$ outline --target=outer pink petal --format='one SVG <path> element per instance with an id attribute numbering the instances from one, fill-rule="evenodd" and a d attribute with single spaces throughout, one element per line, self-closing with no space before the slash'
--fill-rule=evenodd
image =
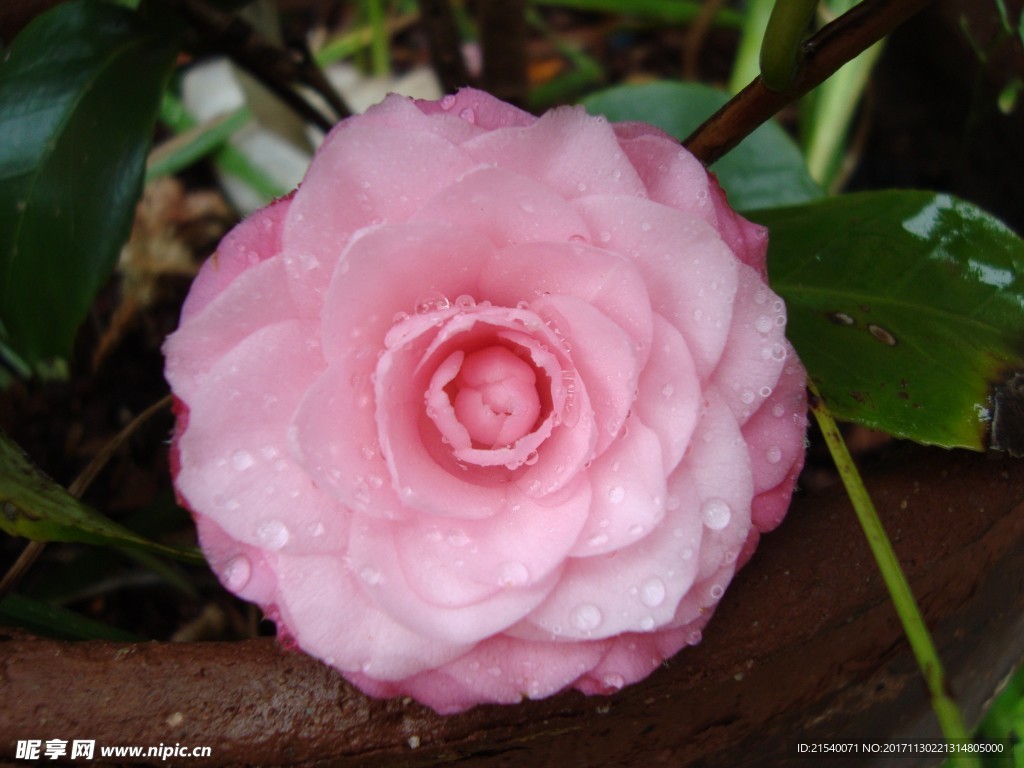
<path id="1" fill-rule="evenodd" d="M 650 201 L 625 198 L 595 197 L 577 201 L 577 209 L 606 248 L 626 255 L 642 277 L 649 292 L 651 307 L 676 327 L 683 334 L 702 380 L 711 373 L 724 349 L 732 316 L 738 264 L 715 230 L 700 220 L 678 211 Z"/>
<path id="2" fill-rule="evenodd" d="M 756 270 L 763 280 L 767 280 L 766 265 L 766 258 L 768 242 L 768 233 L 767 229 L 746 219 L 734 211 L 728 204 L 725 193 L 718 183 L 716 178 L 711 175 L 711 195 L 718 221 L 717 227 L 723 239 L 741 261 Z"/>
<path id="3" fill-rule="evenodd" d="M 567 242 L 575 238 L 583 239 L 590 233 L 571 205 L 547 187 L 511 170 L 489 167 L 471 172 L 426 203 L 412 219 L 449 222 L 462 230 L 470 229 L 486 237 L 499 246 L 532 241 Z"/>
<path id="4" fill-rule="evenodd" d="M 214 255 L 204 263 L 194 281 L 183 305 L 181 315 L 183 321 L 200 311 L 227 287 L 238 275 L 264 260 L 280 252 L 283 223 L 291 201 L 290 196 L 278 200 L 257 212 L 234 227 L 220 243 Z"/>
<path id="5" fill-rule="evenodd" d="M 549 638 L 553 636 L 581 639 L 599 639 L 631 631 L 650 631 L 671 621 L 676 606 L 689 589 L 697 572 L 698 560 L 693 556 L 700 539 L 699 499 L 695 487 L 680 477 L 669 490 L 675 499 L 657 530 L 629 547 L 604 555 L 570 560 L 556 588 L 551 595 L 514 633 L 529 638 Z"/>
<path id="6" fill-rule="evenodd" d="M 729 331 L 729 338 L 710 384 L 721 393 L 741 424 L 745 423 L 770 397 L 781 374 L 790 350 L 785 337 L 786 313 L 783 301 L 770 290 L 753 268 L 741 264 L 732 324 Z"/>
<path id="7" fill-rule="evenodd" d="M 525 497 L 518 500 L 515 510 L 486 521 L 459 520 L 395 524 L 368 520 L 356 526 L 349 551 L 353 570 L 361 576 L 379 606 L 420 634 L 452 642 L 474 642 L 501 631 L 520 620 L 539 604 L 557 581 L 565 555 L 574 542 L 587 513 L 590 494 L 585 482 L 572 492 L 563 493 L 559 504 L 548 508 Z"/>
<path id="8" fill-rule="evenodd" d="M 346 673 L 362 673 L 380 680 L 399 680 L 445 663 L 465 653 L 468 646 L 432 640 L 409 630 L 375 606 L 360 580 L 336 553 L 321 555 L 299 556 L 279 556 L 277 563 L 280 601 L 277 606 L 281 629 L 292 635 L 303 650 Z"/>
<path id="9" fill-rule="evenodd" d="M 633 407 L 637 416 L 657 434 L 662 449 L 663 471 L 668 476 L 678 465 L 687 449 L 700 412 L 702 393 L 694 362 L 685 341 L 679 331 L 658 314 L 654 314 L 654 335 L 649 359 L 639 379 L 639 393 Z"/>
<path id="10" fill-rule="evenodd" d="M 224 355 L 253 333 L 272 324 L 289 321 L 298 315 L 286 289 L 287 276 L 281 258 L 269 258 L 234 276 L 223 286 L 218 286 L 219 293 L 209 293 L 183 317 L 179 329 L 168 337 L 164 345 L 165 375 L 178 397 L 188 402 L 206 386 L 204 376 Z M 212 280 L 220 280 L 219 272 L 215 268 L 196 278 L 205 284 Z"/>
<path id="11" fill-rule="evenodd" d="M 563 107 L 548 111 L 529 127 L 496 129 L 462 144 L 463 148 L 481 163 L 491 163 L 535 179 L 566 199 L 595 194 L 646 195 L 643 184 L 621 149 L 613 131 L 605 118 L 588 116 L 582 107 Z"/>
<path id="12" fill-rule="evenodd" d="M 639 174 L 647 189 L 649 199 L 687 213 L 713 226 L 717 223 L 716 210 L 711 198 L 709 176 L 703 165 L 674 139 L 664 135 L 647 134 L 627 139 L 620 139 L 620 144 Z"/>
<path id="13" fill-rule="evenodd" d="M 666 648 L 665 635 L 679 635 L 678 630 L 647 634 L 627 633 L 605 640 L 606 651 L 600 662 L 574 683 L 574 687 L 588 695 L 604 695 L 611 694 L 650 675 L 662 662 L 686 643 L 680 638 L 672 647 Z"/>
<path id="14" fill-rule="evenodd" d="M 488 93 L 470 88 L 462 88 L 454 94 L 448 95 L 437 101 L 418 100 L 413 103 L 424 113 L 438 119 L 446 115 L 458 116 L 460 120 L 487 131 L 507 127 L 523 127 L 533 124 L 538 119 L 530 114 L 496 98 Z"/>
<path id="15" fill-rule="evenodd" d="M 615 551 L 631 545 L 653 531 L 663 519 L 667 497 L 666 477 L 662 467 L 661 448 L 656 434 L 634 417 L 627 422 L 621 436 L 602 454 L 593 461 L 587 473 L 593 492 L 593 499 L 589 516 L 576 544 L 570 554 L 574 557 L 588 557 Z"/>
<path id="16" fill-rule="evenodd" d="M 341 548 L 347 536 L 348 516 L 334 499 L 322 492 L 290 454 L 286 441 L 288 426 L 307 381 L 314 379 L 322 365 L 318 353 L 307 346 L 304 329 L 297 320 L 264 328 L 248 337 L 212 367 L 199 392 L 188 401 L 189 423 L 177 443 L 180 466 L 175 485 L 190 507 L 212 518 L 227 534 L 247 544 L 273 551 L 292 552 L 317 552 Z"/>
<path id="17" fill-rule="evenodd" d="M 498 304 L 514 306 L 521 301 L 530 302 L 546 294 L 562 294 L 582 299 L 599 310 L 620 327 L 633 339 L 641 365 L 646 361 L 651 337 L 651 311 L 645 282 L 632 263 L 615 253 L 577 243 L 530 243 L 512 246 L 496 251 L 481 272 L 481 291 L 483 296 Z"/>
<path id="18" fill-rule="evenodd" d="M 195 518 L 199 541 L 208 564 L 228 590 L 246 600 L 264 606 L 272 606 L 277 600 L 276 554 L 241 542 L 228 534 L 207 516 L 196 513 Z"/>
<path id="19" fill-rule="evenodd" d="M 392 485 L 391 476 L 378 439 L 373 382 L 368 374 L 351 360 L 342 360 L 331 366 L 307 389 L 296 411 L 291 434 L 293 452 L 303 467 L 324 493 L 329 493 L 348 508 L 364 514 L 387 518 L 401 518 L 407 513 Z"/>
<path id="20" fill-rule="evenodd" d="M 447 306 L 461 295 L 479 296 L 481 272 L 494 246 L 477 234 L 443 222 L 417 221 L 385 226 L 365 231 L 345 251 L 342 262 L 327 292 L 322 320 L 324 353 L 329 362 L 355 356 L 364 360 L 368 374 L 376 364 L 376 356 L 384 347 L 385 336 L 395 322 L 396 313 L 415 314 L 419 305 Z"/>
<path id="21" fill-rule="evenodd" d="M 295 282 L 297 299 L 306 310 L 314 313 L 333 274 L 344 246 L 356 231 L 373 224 L 406 220 L 424 203 L 478 164 L 446 137 L 437 135 L 429 119 L 409 101 L 397 100 L 383 114 L 367 119 L 347 120 L 340 124 L 320 148 L 303 182 L 294 197 L 285 223 L 284 248 L 289 256 L 290 274 Z"/>

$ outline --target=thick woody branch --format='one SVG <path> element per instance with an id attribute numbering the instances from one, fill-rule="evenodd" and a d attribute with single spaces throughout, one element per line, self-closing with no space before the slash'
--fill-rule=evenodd
<path id="1" fill-rule="evenodd" d="M 420 0 L 422 26 L 430 49 L 432 62 L 443 89 L 447 93 L 453 92 L 464 86 L 473 84 L 461 52 L 461 42 L 457 22 L 451 7 L 449 0 Z"/>
<path id="2" fill-rule="evenodd" d="M 529 85 L 527 71 L 526 39 L 527 35 L 526 0 L 484 0 L 479 6 L 479 24 L 483 54 L 483 87 L 498 98 L 520 106 L 526 105 Z"/>
<path id="3" fill-rule="evenodd" d="M 711 165 L 784 107 L 823 82 L 845 64 L 930 4 L 933 0 L 865 0 L 806 40 L 803 46 L 803 63 L 791 88 L 784 91 L 770 90 L 759 76 L 692 133 L 683 143 L 704 165 Z"/>
<path id="4" fill-rule="evenodd" d="M 91 738 L 99 744 L 211 745 L 211 759 L 189 761 L 198 765 L 417 767 L 453 763 L 476 766 L 574 765 L 589 768 L 610 765 L 807 765 L 793 746 L 798 741 L 939 737 L 921 679 L 842 489 L 837 487 L 798 498 L 781 528 L 764 538 L 752 562 L 735 580 L 699 645 L 684 650 L 644 682 L 605 698 L 568 693 L 513 707 L 481 707 L 457 716 L 441 717 L 409 701 L 367 699 L 326 666 L 266 639 L 234 643 L 66 643 L 0 634 L 0 748 L 12 757 L 17 738 Z M 868 485 L 921 604 L 969 723 L 976 722 L 984 702 L 1024 652 L 1024 547 L 1024 473 L 1020 461 L 910 446 L 886 457 L 865 472 Z"/>

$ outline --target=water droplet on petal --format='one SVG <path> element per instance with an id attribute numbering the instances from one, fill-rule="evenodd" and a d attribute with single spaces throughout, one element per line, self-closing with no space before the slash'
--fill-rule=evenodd
<path id="1" fill-rule="evenodd" d="M 674 388 L 671 384 L 667 384 L 661 389 L 662 395 L 666 398 L 670 398 L 674 393 Z"/>
<path id="2" fill-rule="evenodd" d="M 767 451 L 765 455 L 767 461 L 772 464 L 776 464 L 782 459 L 782 453 L 780 448 L 776 446 L 772 446 Z"/>
<path id="3" fill-rule="evenodd" d="M 499 585 L 507 587 L 523 586 L 529 582 L 529 574 L 527 568 L 523 563 L 516 561 L 509 561 L 502 564 L 499 568 Z"/>
<path id="4" fill-rule="evenodd" d="M 714 584 L 710 590 L 710 594 L 713 599 L 718 600 L 723 596 L 724 592 L 724 588 L 719 584 Z"/>
<path id="5" fill-rule="evenodd" d="M 655 625 L 655 619 L 651 616 L 647 616 L 641 620 L 640 626 L 642 630 L 646 631 L 650 631 L 654 629 Z"/>
<path id="6" fill-rule="evenodd" d="M 476 118 L 475 112 L 470 108 L 466 108 L 460 111 L 459 115 L 462 119 L 471 124 L 475 124 Z"/>
<path id="7" fill-rule="evenodd" d="M 664 583 L 659 577 L 652 577 L 643 582 L 640 588 L 640 598 L 644 605 L 654 608 L 660 605 L 664 602 L 666 595 L 666 588 Z"/>
<path id="8" fill-rule="evenodd" d="M 704 501 L 702 505 L 702 517 L 705 526 L 713 530 L 720 530 L 725 528 L 729 524 L 731 517 L 731 509 L 726 501 L 720 498 L 712 497 Z"/>
<path id="9" fill-rule="evenodd" d="M 621 486 L 616 485 L 608 489 L 608 499 L 613 504 L 621 503 L 624 499 L 626 494 L 625 489 Z"/>
<path id="10" fill-rule="evenodd" d="M 588 539 L 588 543 L 590 546 L 597 547 L 601 546 L 607 543 L 609 539 L 607 534 L 600 533 L 593 536 Z"/>
<path id="11" fill-rule="evenodd" d="M 755 322 L 755 329 L 762 334 L 766 334 L 770 332 L 774 326 L 773 320 L 768 315 L 760 315 Z"/>
<path id="12" fill-rule="evenodd" d="M 267 548 L 274 551 L 279 550 L 286 545 L 290 537 L 290 533 L 287 528 L 282 522 L 276 520 L 272 520 L 262 524 L 258 527 L 256 532 L 258 540 Z"/>
<path id="13" fill-rule="evenodd" d="M 451 109 L 454 105 L 456 101 L 456 97 L 452 94 L 448 94 L 443 97 L 440 102 L 442 109 L 447 111 Z"/>
<path id="14" fill-rule="evenodd" d="M 251 564 L 248 558 L 243 555 L 239 555 L 231 559 L 226 566 L 223 574 L 225 586 L 231 591 L 236 592 L 242 589 L 248 584 L 251 577 Z"/>
<path id="15" fill-rule="evenodd" d="M 382 577 L 380 571 L 367 565 L 360 572 L 360 577 L 364 583 L 370 586 L 376 585 L 380 583 Z"/>
<path id="16" fill-rule="evenodd" d="M 602 678 L 602 682 L 607 689 L 620 690 L 625 686 L 625 680 L 622 675 L 615 673 L 607 673 Z"/>
<path id="17" fill-rule="evenodd" d="M 255 462 L 251 454 L 243 450 L 239 450 L 234 452 L 231 458 L 232 467 L 240 472 L 251 468 Z"/>
<path id="18" fill-rule="evenodd" d="M 603 615 L 598 607 L 592 604 L 582 604 L 573 609 L 570 619 L 573 626 L 577 629 L 584 632 L 590 632 L 597 628 L 601 623 L 603 619 Z"/>

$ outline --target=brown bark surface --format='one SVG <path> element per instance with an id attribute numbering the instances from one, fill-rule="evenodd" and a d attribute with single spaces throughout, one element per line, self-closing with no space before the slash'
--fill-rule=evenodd
<path id="1" fill-rule="evenodd" d="M 266 640 L 208 644 L 59 642 L 10 633 L 0 638 L 0 759 L 13 757 L 15 739 L 95 739 L 98 745 L 209 745 L 213 759 L 170 761 L 164 765 L 415 766 L 601 766 L 696 765 L 749 766 L 814 764 L 794 753 L 796 741 L 936 737 L 939 733 L 920 677 L 844 493 L 837 487 L 798 498 L 782 528 L 764 538 L 757 554 L 728 591 L 700 646 L 684 650 L 647 680 L 610 697 L 586 697 L 574 692 L 510 707 L 481 707 L 457 716 L 440 717 L 410 701 L 367 699 L 324 665 Z M 872 494 L 929 622 L 967 719 L 973 724 L 998 683 L 1024 653 L 1024 475 L 1020 461 L 907 446 L 885 456 L 866 472 Z M 829 759 L 834 768 L 864 761 Z"/>

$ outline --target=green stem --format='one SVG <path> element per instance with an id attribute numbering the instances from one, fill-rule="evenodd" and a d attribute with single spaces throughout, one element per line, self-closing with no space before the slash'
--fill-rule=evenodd
<path id="1" fill-rule="evenodd" d="M 369 24 L 373 32 L 371 47 L 371 70 L 373 75 L 379 77 L 389 77 L 390 71 L 389 50 L 388 52 L 389 36 L 386 26 L 382 0 L 368 0 L 367 7 Z"/>
<path id="2" fill-rule="evenodd" d="M 809 384 L 813 396 L 811 409 L 817 421 L 880 571 L 930 693 L 933 707 L 945 738 L 951 742 L 969 741 L 970 737 L 958 707 L 947 691 L 945 673 L 933 642 L 899 562 L 836 423 L 814 385 Z M 980 768 L 980 763 L 973 755 L 957 759 L 956 764 L 970 768 Z"/>
<path id="3" fill-rule="evenodd" d="M 761 76 L 765 85 L 770 89 L 782 92 L 789 90 L 794 85 L 801 61 L 801 46 L 818 4 L 818 0 L 776 0 L 767 24 L 761 50 L 760 59 Z"/>

